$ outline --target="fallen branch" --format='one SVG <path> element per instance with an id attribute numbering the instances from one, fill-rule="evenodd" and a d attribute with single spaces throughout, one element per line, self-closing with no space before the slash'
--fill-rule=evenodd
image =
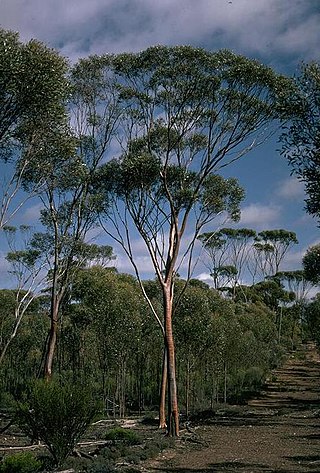
<path id="1" fill-rule="evenodd" d="M 0 451 L 12 450 L 16 450 L 35 449 L 43 447 L 45 447 L 45 445 L 43 444 L 37 444 L 37 445 L 19 446 L 14 446 L 0 447 Z"/>
<path id="2" fill-rule="evenodd" d="M 94 457 L 91 455 L 79 450 L 75 449 L 74 449 L 72 453 L 73 453 L 73 455 L 79 458 L 83 457 L 84 458 L 91 459 L 89 460 L 94 460 Z"/>

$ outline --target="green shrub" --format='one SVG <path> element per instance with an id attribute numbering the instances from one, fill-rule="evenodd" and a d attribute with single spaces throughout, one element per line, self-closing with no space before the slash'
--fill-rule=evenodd
<path id="1" fill-rule="evenodd" d="M 108 440 L 116 441 L 121 440 L 130 445 L 135 445 L 141 443 L 141 440 L 138 434 L 134 431 L 120 427 L 115 427 L 115 428 L 108 430 L 105 436 L 105 439 Z"/>
<path id="2" fill-rule="evenodd" d="M 17 412 L 18 422 L 20 427 L 24 433 L 34 440 L 41 440 L 46 446 L 52 455 L 57 466 L 71 453 L 95 415 L 98 407 L 89 390 L 82 386 L 81 387 L 68 384 L 62 386 L 55 382 L 37 381 L 32 385 L 23 402 L 17 403 Z"/>
<path id="3" fill-rule="evenodd" d="M 108 463 L 102 460 L 95 460 L 85 471 L 88 473 L 113 473 L 116 471 L 114 467 Z"/>
<path id="4" fill-rule="evenodd" d="M 31 452 L 21 452 L 16 454 L 5 457 L 0 466 L 0 473 L 33 473 L 38 472 L 41 466 L 41 462 L 35 458 Z"/>
<path id="5" fill-rule="evenodd" d="M 245 375 L 245 381 L 244 379 L 245 386 L 248 391 L 252 391 L 254 392 L 260 390 L 264 382 L 265 378 L 265 374 L 263 370 L 261 368 L 252 366 L 254 367 L 252 367 L 247 369 Z"/>

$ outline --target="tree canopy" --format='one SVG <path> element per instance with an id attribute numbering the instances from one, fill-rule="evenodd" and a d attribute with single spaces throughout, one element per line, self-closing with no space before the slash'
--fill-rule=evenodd
<path id="1" fill-rule="evenodd" d="M 315 245 L 310 247 L 303 258 L 303 263 L 305 275 L 308 280 L 315 284 L 320 284 L 320 245 Z"/>
<path id="2" fill-rule="evenodd" d="M 0 228 L 4 226 L 22 205 L 23 201 L 28 195 L 16 202 L 15 198 L 21 189 L 22 181 L 26 176 L 26 169 L 35 155 L 39 157 L 44 156 L 44 148 L 48 149 L 47 141 L 53 134 L 53 130 L 60 130 L 59 139 L 63 141 L 63 137 L 67 127 L 67 116 L 65 104 L 69 91 L 66 75 L 68 68 L 67 61 L 55 51 L 50 49 L 38 41 L 32 40 L 25 44 L 20 42 L 18 34 L 0 29 L 0 160 L 7 165 L 2 167 L 5 178 L 1 181 L 0 194 Z M 38 172 L 29 188 L 30 194 L 41 185 L 43 176 Z M 37 160 L 37 169 L 43 170 L 41 160 Z"/>
<path id="3" fill-rule="evenodd" d="M 178 433 L 178 414 L 175 381 L 174 348 L 172 329 L 174 282 L 182 263 L 187 267 L 187 282 L 192 272 L 192 258 L 196 240 L 202 228 L 225 211 L 231 219 L 239 218 L 239 205 L 244 193 L 235 179 L 224 179 L 218 174 L 222 169 L 243 156 L 272 133 L 274 120 L 287 116 L 286 102 L 293 86 L 291 81 L 257 62 L 224 50 L 215 53 L 187 46 L 170 47 L 156 46 L 136 54 L 120 54 L 111 60 L 112 70 L 118 79 L 117 89 L 122 112 L 119 127 L 119 141 L 122 151 L 121 157 L 108 162 L 97 171 L 98 192 L 104 194 L 106 211 L 104 229 L 125 249 L 139 277 L 139 270 L 132 251 L 132 234 L 129 220 L 133 223 L 145 244 L 163 293 L 163 314 L 154 313 L 163 331 L 168 361 L 169 433 Z M 186 232 L 190 236 L 183 247 Z"/>
<path id="4" fill-rule="evenodd" d="M 289 127 L 285 128 L 281 137 L 282 145 L 282 152 L 288 160 L 293 172 L 301 181 L 305 183 L 305 187 L 308 197 L 306 200 L 306 211 L 320 220 L 320 67 L 319 63 L 313 62 L 301 65 L 300 74 L 296 79 L 296 83 L 298 87 L 298 92 L 292 97 L 292 101 L 299 103 L 299 113 L 293 118 Z"/>

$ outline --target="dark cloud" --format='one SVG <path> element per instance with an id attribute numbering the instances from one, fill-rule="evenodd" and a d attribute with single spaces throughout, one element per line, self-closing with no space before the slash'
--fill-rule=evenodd
<path id="1" fill-rule="evenodd" d="M 233 0 L 231 4 L 228 0 L 164 0 L 157 2 L 150 0 L 47 0 L 2 0 L 0 7 L 2 27 L 18 30 L 24 40 L 35 37 L 58 48 L 72 59 L 89 54 L 97 53 L 141 50 L 152 44 L 180 44 L 185 43 L 203 46 L 212 49 L 229 48 L 241 53 L 261 58 L 268 62 L 272 60 L 280 64 L 284 59 L 288 62 L 313 59 L 319 59 L 318 45 L 320 38 L 319 28 L 320 14 L 314 0 Z"/>

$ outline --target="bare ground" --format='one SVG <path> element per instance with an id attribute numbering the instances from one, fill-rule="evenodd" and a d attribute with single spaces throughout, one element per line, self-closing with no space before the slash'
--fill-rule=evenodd
<path id="1" fill-rule="evenodd" d="M 225 414 L 221 411 L 198 426 L 194 426 L 193 436 L 188 432 L 182 432 L 182 438 L 177 450 L 164 454 L 156 460 L 143 465 L 145 472 L 189 473 L 194 472 L 204 473 L 211 472 L 219 473 L 226 472 L 256 473 L 266 472 L 281 473 L 320 472 L 320 358 L 313 344 L 308 344 L 297 354 L 289 358 L 282 368 L 274 372 L 264 391 L 258 398 L 250 401 L 247 407 L 232 414 L 229 409 Z"/>

